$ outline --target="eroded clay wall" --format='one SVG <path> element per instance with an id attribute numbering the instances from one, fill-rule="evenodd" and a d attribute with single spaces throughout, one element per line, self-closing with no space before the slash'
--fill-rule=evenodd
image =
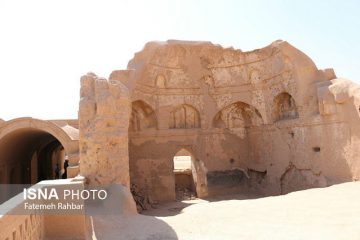
<path id="1" fill-rule="evenodd" d="M 80 151 L 80 172 L 86 179 L 86 183 L 90 185 L 104 185 L 114 183 L 121 184 L 128 187 L 129 183 L 128 132 L 130 112 L 130 101 L 127 88 L 121 82 L 115 81 L 109 81 L 90 73 L 81 78 L 81 96 L 79 109 Z"/>
<path id="2" fill-rule="evenodd" d="M 210 177 L 216 178 L 216 174 L 222 174 L 216 171 L 222 171 L 238 169 L 240 173 L 234 178 L 240 178 L 244 175 L 243 170 L 246 169 L 247 149 L 247 145 L 246 140 L 228 133 L 214 133 L 203 131 L 190 130 L 166 131 L 161 131 L 158 136 L 148 133 L 149 135 L 145 137 L 145 133 L 139 135 L 135 133 L 130 134 L 130 142 L 129 147 L 131 183 L 135 184 L 139 187 L 155 201 L 175 200 L 175 185 L 173 159 L 176 154 L 180 149 L 184 148 L 193 154 L 193 163 L 196 176 L 196 188 L 198 196 L 207 196 L 209 193 L 207 178 Z M 219 179 L 220 183 L 215 183 L 210 186 L 210 189 L 219 193 L 225 191 L 224 187 L 233 187 L 237 180 L 231 181 L 231 175 L 228 179 Z M 230 171 L 229 174 L 235 174 Z"/>
<path id="3" fill-rule="evenodd" d="M 80 129 L 81 172 L 92 182 L 120 182 L 126 185 L 130 183 L 151 201 L 166 201 L 175 199 L 175 183 L 173 159 L 179 150 L 185 149 L 191 153 L 194 178 L 198 197 L 244 191 L 251 191 L 268 195 L 285 193 L 311 187 L 322 187 L 340 182 L 358 179 L 360 170 L 358 143 L 359 139 L 359 88 L 345 80 L 337 79 L 332 69 L 318 70 L 310 58 L 286 42 L 278 41 L 264 48 L 248 52 L 226 48 L 206 42 L 167 41 L 163 43 L 151 42 L 129 62 L 128 70 L 114 71 L 108 81 L 89 74 L 83 77 L 79 115 Z"/>
<path id="4" fill-rule="evenodd" d="M 350 98 L 358 92 L 353 89 L 347 101 L 338 100 L 332 91 L 336 76 L 332 69 L 318 70 L 310 58 L 286 42 L 278 41 L 267 47 L 249 52 L 243 52 L 229 48 L 225 49 L 207 42 L 191 42 L 169 41 L 165 43 L 150 43 L 129 62 L 128 71 L 114 71 L 112 77 L 122 81 L 131 89 L 132 113 L 130 124 L 130 166 L 131 182 L 137 185 L 154 200 L 161 201 L 174 199 L 173 157 L 179 149 L 185 148 L 191 152 L 194 157 L 198 195 L 202 196 L 239 191 L 253 191 L 265 194 L 279 194 L 311 187 L 321 187 L 358 178 L 359 174 L 358 151 L 355 146 L 358 142 L 358 133 L 359 113 L 356 101 Z M 340 89 L 349 89 L 348 85 Z"/>

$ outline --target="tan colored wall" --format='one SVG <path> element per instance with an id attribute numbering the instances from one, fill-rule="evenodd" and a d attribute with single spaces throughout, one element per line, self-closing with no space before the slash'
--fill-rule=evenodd
<path id="1" fill-rule="evenodd" d="M 1 228 L 0 235 L 0 239 L 29 239 L 40 240 L 44 239 L 44 235 L 43 228 L 44 221 L 43 216 L 39 215 L 5 215 L 0 217 L 0 224 Z"/>
<path id="2" fill-rule="evenodd" d="M 85 232 L 87 231 L 85 221 L 86 215 L 44 215 L 44 233 L 45 239 L 51 239 L 74 240 L 81 240 L 85 239 Z"/>
<path id="3" fill-rule="evenodd" d="M 87 74 L 81 78 L 81 96 L 79 110 L 80 148 L 80 155 L 81 161 L 80 172 L 86 179 L 87 184 L 94 186 L 113 184 L 117 183 L 129 187 L 130 178 L 129 177 L 128 138 L 128 132 L 130 113 L 130 101 L 127 88 L 120 81 L 108 81 L 105 79 L 99 78 L 93 74 Z"/>

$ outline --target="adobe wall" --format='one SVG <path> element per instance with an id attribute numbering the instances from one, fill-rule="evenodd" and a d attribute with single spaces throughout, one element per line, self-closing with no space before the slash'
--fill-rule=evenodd
<path id="1" fill-rule="evenodd" d="M 68 210 L 67 214 L 60 214 L 61 210 L 48 210 L 50 211 L 35 209 L 27 209 L 24 207 L 25 203 L 29 203 L 29 201 L 24 199 L 24 193 L 20 193 L 0 205 L 1 214 L 0 217 L 0 239 L 34 239 L 38 240 L 47 239 L 71 240 L 78 239 L 85 239 L 86 231 L 87 232 L 84 212 L 75 212 L 75 210 Z M 57 180 L 42 181 L 33 186 L 34 189 L 40 189 L 44 187 L 49 187 L 56 188 L 60 195 L 64 187 L 71 190 L 83 189 L 83 183 L 80 178 L 78 179 L 72 179 L 60 180 L 61 182 Z M 37 204 L 45 204 L 40 198 L 30 203 Z M 52 203 L 56 205 L 60 202 L 55 200 Z"/>
<path id="2" fill-rule="evenodd" d="M 130 192 L 129 156 L 128 145 L 129 141 L 128 137 L 129 121 L 131 114 L 131 103 L 127 87 L 119 81 L 100 78 L 94 74 L 90 73 L 81 77 L 81 84 L 79 110 L 79 127 L 80 169 L 80 173 L 84 178 L 85 186 L 90 188 L 99 187 L 107 190 L 108 196 L 101 207 L 96 207 L 96 212 L 101 215 L 116 214 L 136 214 L 136 208 L 135 202 Z"/>
<path id="3" fill-rule="evenodd" d="M 104 169 L 99 178 L 124 177 L 120 181 L 128 185 L 128 167 L 130 172 L 130 182 L 152 201 L 167 201 L 175 199 L 175 179 L 173 171 L 173 158 L 180 149 L 187 149 L 191 154 L 198 197 L 243 191 L 250 191 L 271 195 L 313 187 L 322 187 L 341 182 L 360 179 L 359 149 L 359 100 L 358 86 L 346 80 L 337 79 L 332 69 L 318 70 L 310 58 L 286 42 L 277 41 L 264 48 L 248 52 L 226 48 L 206 42 L 167 41 L 163 42 L 150 42 L 130 61 L 127 70 L 114 71 L 106 84 L 101 79 L 101 86 L 108 97 L 90 98 L 83 107 L 80 101 L 80 127 L 87 130 L 80 134 L 80 150 L 96 157 L 96 148 L 107 153 L 101 153 L 95 162 L 86 156 L 81 158 L 81 168 L 86 169 L 83 173 L 95 176 L 98 169 Z M 109 86 L 120 82 L 126 86 L 128 98 L 123 105 L 114 104 L 114 98 Z M 96 78 L 88 75 L 82 82 L 82 99 L 87 96 L 96 96 Z M 120 159 L 115 168 L 106 167 L 109 155 Z M 106 118 L 99 114 L 94 114 L 98 101 L 104 107 Z M 114 142 L 117 148 L 101 146 L 101 141 Z M 96 140 L 95 147 L 88 148 L 87 142 Z M 114 134 L 108 139 L 108 133 L 121 129 L 118 135 Z M 126 143 L 127 139 L 129 162 L 127 166 Z M 110 127 L 105 127 L 109 119 Z"/>
<path id="4" fill-rule="evenodd" d="M 128 131 L 130 112 L 130 101 L 127 88 L 120 81 L 108 81 L 93 74 L 89 73 L 81 78 L 81 84 L 79 112 L 79 133 L 80 137 L 79 141 L 80 155 L 81 162 L 80 167 L 80 174 L 86 178 L 86 183 L 90 186 L 101 186 L 109 184 L 121 184 L 128 187 L 130 181 L 129 177 L 128 146 Z"/>

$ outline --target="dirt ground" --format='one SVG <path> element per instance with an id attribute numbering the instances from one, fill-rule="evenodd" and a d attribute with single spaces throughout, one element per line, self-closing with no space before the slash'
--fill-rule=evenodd
<path id="1" fill-rule="evenodd" d="M 182 239 L 186 240 L 197 239 L 275 239 L 298 240 L 296 239 L 360 240 L 360 182 L 352 182 L 332 186 L 327 188 L 306 190 L 275 197 L 263 197 L 237 195 L 208 200 L 194 200 L 164 204 L 156 209 L 149 210 L 140 215 L 121 217 L 96 218 L 94 224 L 97 239 Z"/>

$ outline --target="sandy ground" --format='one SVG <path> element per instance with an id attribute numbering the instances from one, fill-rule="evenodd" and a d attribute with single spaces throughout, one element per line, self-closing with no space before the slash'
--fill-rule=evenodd
<path id="1" fill-rule="evenodd" d="M 145 212 L 149 216 L 139 215 L 135 216 L 99 218 L 95 219 L 94 224 L 97 239 L 182 239 L 186 240 L 197 239 L 274 239 L 298 240 L 296 239 L 360 240 L 360 182 L 352 182 L 321 189 L 313 189 L 296 192 L 281 196 L 243 200 L 246 196 L 236 195 L 227 198 L 238 198 L 234 200 L 222 200 L 218 199 L 208 200 L 196 200 L 181 202 L 176 202 L 163 205 L 156 209 Z"/>

